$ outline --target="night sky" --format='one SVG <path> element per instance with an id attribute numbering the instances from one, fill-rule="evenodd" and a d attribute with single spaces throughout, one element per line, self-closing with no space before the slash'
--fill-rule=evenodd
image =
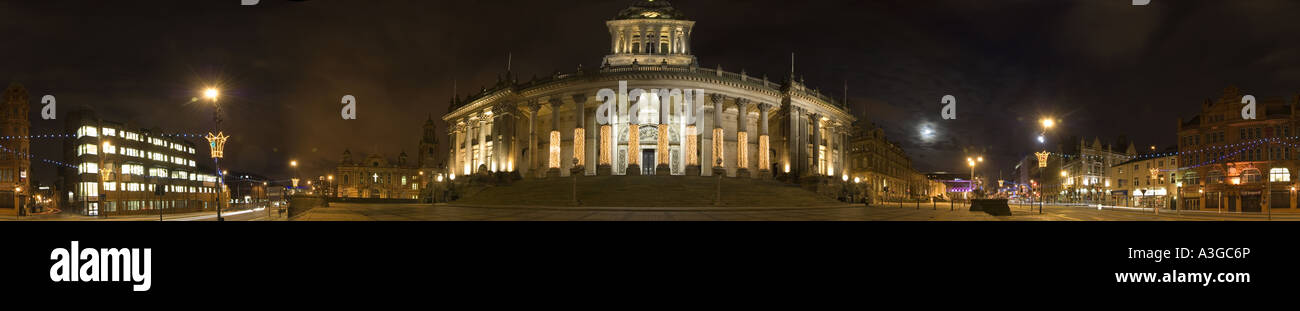
<path id="1" fill-rule="evenodd" d="M 220 85 L 230 136 L 223 167 L 285 178 L 289 158 L 300 159 L 305 173 L 322 174 L 334 165 L 345 147 L 355 152 L 415 153 L 424 120 L 433 115 L 445 151 L 445 125 L 441 121 L 456 81 L 463 96 L 495 83 L 513 53 L 513 70 L 522 82 L 554 72 L 598 67 L 610 44 L 604 23 L 631 1 L 263 1 L 258 6 L 240 6 L 238 0 L 170 1 L 0 1 L 0 78 L 24 84 L 32 96 L 32 134 L 61 133 L 63 122 L 39 119 L 39 100 L 44 93 L 57 96 L 60 115 L 80 106 L 91 106 L 103 118 L 188 133 L 206 133 L 212 126 L 210 105 L 189 102 L 207 85 Z M 1124 134 L 1141 146 L 1174 144 L 1177 118 L 1194 116 L 1203 100 L 1218 97 L 1226 86 L 1235 85 L 1260 98 L 1294 96 L 1300 84 L 1300 0 L 1153 0 L 1150 6 L 1130 6 L 1130 0 L 802 1 L 676 0 L 673 5 L 697 23 L 692 44 L 701 65 L 781 81 L 788 73 L 791 52 L 796 54 L 797 75 L 829 95 L 842 97 L 846 80 L 854 113 L 883 125 L 889 138 L 902 144 L 920 171 L 963 171 L 969 149 L 991 160 L 984 173 L 1009 172 L 1019 157 L 1034 150 L 1038 117 L 1050 114 L 1064 119 L 1059 133 L 1109 141 Z M 33 139 L 32 149 L 39 157 L 61 160 L 60 144 L 54 139 Z M 947 93 L 958 97 L 958 120 L 941 120 L 939 99 Z M 350 94 L 358 98 L 358 121 L 339 118 L 340 97 Z M 33 160 L 37 181 L 53 181 L 53 167 Z M 934 130 L 934 137 L 921 136 L 923 126 Z"/>

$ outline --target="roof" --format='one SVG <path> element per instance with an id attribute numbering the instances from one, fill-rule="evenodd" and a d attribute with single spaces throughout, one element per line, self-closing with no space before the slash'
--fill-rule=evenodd
<path id="1" fill-rule="evenodd" d="M 678 11 L 666 0 L 644 0 L 636 2 L 627 8 L 618 13 L 615 19 L 619 20 L 634 19 L 676 19 L 678 20 L 685 19 L 684 15 Z"/>

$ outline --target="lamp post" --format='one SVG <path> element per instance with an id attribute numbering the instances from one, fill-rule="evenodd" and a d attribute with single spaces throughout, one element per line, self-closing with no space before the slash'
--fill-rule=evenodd
<path id="1" fill-rule="evenodd" d="M 1065 170 L 1061 170 L 1060 173 L 1061 178 L 1064 184 L 1064 181 L 1068 180 L 1068 172 Z M 1065 191 L 1065 195 L 1068 200 L 1071 191 L 1071 187 L 1066 187 Z"/>
<path id="2" fill-rule="evenodd" d="M 214 108 L 213 114 L 214 128 L 217 134 L 208 133 L 206 138 L 209 142 L 211 157 L 213 157 L 216 174 L 218 175 L 216 187 L 216 197 L 217 221 L 224 221 L 221 211 L 221 191 L 224 184 L 224 175 L 219 165 L 219 159 L 223 157 L 224 144 L 229 137 L 225 135 L 221 130 L 221 106 L 218 104 L 219 90 L 212 88 L 208 88 L 203 92 L 204 97 L 212 101 Z"/>
<path id="3" fill-rule="evenodd" d="M 572 203 L 575 207 L 580 205 L 577 195 L 577 181 L 578 175 L 581 169 L 577 166 L 579 162 L 579 158 L 575 157 L 571 160 L 573 165 L 570 169 L 570 173 L 572 178 Z"/>
<path id="4" fill-rule="evenodd" d="M 1045 137 L 1048 131 L 1055 126 L 1056 122 L 1053 117 L 1040 118 L 1039 122 L 1042 130 L 1037 138 L 1040 145 L 1044 145 L 1042 151 L 1036 153 L 1040 175 L 1044 180 L 1045 184 L 1048 180 L 1044 174 L 1050 154 L 1046 149 L 1045 143 L 1046 141 Z M 1039 185 L 1038 197 L 1039 203 L 1039 213 L 1043 214 L 1043 185 Z"/>
<path id="5" fill-rule="evenodd" d="M 299 179 L 298 172 L 298 162 L 295 160 L 291 160 L 289 164 L 294 171 L 293 177 L 292 179 L 294 180 L 293 185 L 293 190 L 291 193 L 291 195 L 297 194 L 297 180 Z"/>
<path id="6" fill-rule="evenodd" d="M 977 163 L 982 163 L 983 159 L 982 156 L 979 156 L 975 158 L 967 157 L 968 165 L 970 168 L 970 188 L 968 191 L 968 193 L 973 195 L 973 191 L 975 190 L 976 186 L 974 174 L 974 169 Z M 968 204 L 970 200 L 974 198 L 968 198 Z"/>
<path id="7" fill-rule="evenodd" d="M 1171 204 L 1171 208 L 1172 206 L 1176 212 L 1176 214 L 1181 214 L 1181 209 L 1183 209 L 1178 206 L 1178 198 L 1182 196 L 1181 192 L 1182 182 L 1180 181 L 1175 183 L 1176 189 L 1176 195 L 1175 195 L 1173 204 Z"/>
<path id="8" fill-rule="evenodd" d="M 721 158 L 716 160 L 715 165 L 713 169 L 713 174 L 717 175 L 717 179 L 715 193 L 715 200 L 714 205 L 719 206 L 722 204 L 721 199 L 721 183 L 722 177 L 725 173 L 725 170 L 722 166 L 723 162 Z"/>
<path id="9" fill-rule="evenodd" d="M 432 204 L 437 204 L 440 198 L 439 193 L 443 187 L 442 184 L 444 181 L 444 177 L 442 173 L 436 175 L 434 187 L 432 195 L 433 197 Z"/>

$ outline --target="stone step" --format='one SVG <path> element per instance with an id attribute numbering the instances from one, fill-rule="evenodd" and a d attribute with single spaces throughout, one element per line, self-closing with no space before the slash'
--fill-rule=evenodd
<path id="1" fill-rule="evenodd" d="M 596 206 L 661 206 L 665 207 L 682 206 L 708 206 L 713 204 L 718 180 L 714 177 L 656 176 L 589 176 L 578 178 L 578 196 L 585 205 Z M 747 206 L 758 207 L 781 206 L 822 206 L 840 203 L 795 186 L 773 181 L 738 178 L 723 178 L 722 183 L 722 200 L 726 206 Z M 573 179 L 567 178 L 522 180 L 506 186 L 488 187 L 473 195 L 469 195 L 454 203 L 478 205 L 535 205 L 550 206 L 569 205 L 572 200 L 571 196 Z"/>

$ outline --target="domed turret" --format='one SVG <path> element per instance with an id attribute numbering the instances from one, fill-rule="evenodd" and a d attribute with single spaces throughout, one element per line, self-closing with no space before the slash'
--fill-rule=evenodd
<path id="1" fill-rule="evenodd" d="M 611 36 L 611 54 L 605 57 L 604 64 L 611 66 L 625 66 L 634 64 L 687 66 L 697 63 L 695 57 L 691 55 L 689 40 L 695 22 L 688 20 L 667 1 L 645 0 L 637 2 L 620 12 L 614 19 L 606 22 Z"/>
<path id="2" fill-rule="evenodd" d="M 685 17 L 679 12 L 667 1 L 661 1 L 647 0 L 645 1 L 639 1 L 619 13 L 616 19 L 685 19 Z"/>

